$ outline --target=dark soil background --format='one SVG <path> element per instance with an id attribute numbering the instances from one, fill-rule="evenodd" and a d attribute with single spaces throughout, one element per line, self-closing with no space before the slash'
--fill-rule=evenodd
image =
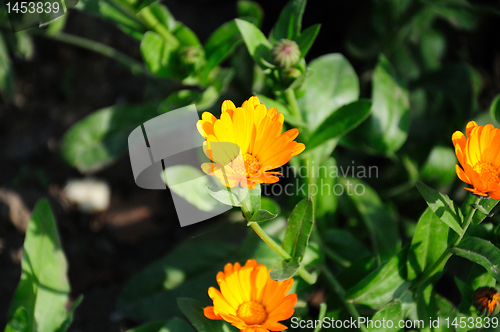
<path id="1" fill-rule="evenodd" d="M 114 304 L 124 284 L 132 275 L 169 251 L 179 241 L 197 229 L 199 225 L 180 228 L 169 192 L 142 190 L 134 184 L 128 156 L 122 159 L 111 167 L 93 176 L 108 181 L 112 190 L 112 201 L 108 211 L 93 216 L 77 213 L 64 199 L 60 192 L 68 180 L 83 177 L 79 172 L 64 164 L 58 156 L 58 143 L 64 133 L 71 125 L 98 109 L 118 103 L 138 103 L 142 101 L 145 84 L 143 80 L 130 74 L 113 60 L 82 49 L 34 36 L 35 54 L 31 61 L 14 60 L 16 80 L 16 95 L 13 105 L 6 105 L 0 98 L 0 328 L 5 325 L 8 306 L 19 279 L 24 231 L 31 210 L 38 198 L 49 197 L 58 222 L 62 241 L 69 263 L 69 274 L 73 299 L 83 293 L 84 299 L 76 314 L 70 331 L 122 331 L 138 323 L 121 316 Z M 367 65 L 349 57 L 344 47 L 347 33 L 363 10 L 368 10 L 371 2 L 367 0 L 350 1 L 309 1 L 302 24 L 306 27 L 316 23 L 322 23 L 321 32 L 309 55 L 309 60 L 326 53 L 340 52 L 345 54 L 360 74 Z M 484 19 L 479 29 L 473 33 L 450 31 L 451 45 L 446 58 L 453 60 L 458 50 L 466 48 L 470 55 L 469 62 L 482 73 L 485 86 L 480 102 L 484 109 L 500 89 L 500 47 L 498 33 L 500 26 L 498 18 L 491 17 Z M 188 1 L 162 1 L 178 20 L 190 27 L 203 42 L 220 25 L 236 17 L 235 1 L 212 1 L 206 0 Z M 97 40 L 140 60 L 139 43 L 126 35 L 109 23 L 75 10 L 70 13 L 65 32 Z M 265 12 L 263 31 L 268 34 L 286 1 L 259 1 Z"/>

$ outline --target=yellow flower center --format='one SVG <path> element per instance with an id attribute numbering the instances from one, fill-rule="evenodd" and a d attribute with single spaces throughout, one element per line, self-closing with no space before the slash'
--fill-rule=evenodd
<path id="1" fill-rule="evenodd" d="M 243 157 L 244 165 L 241 164 L 241 162 L 233 162 L 232 167 L 235 172 L 239 174 L 245 174 L 248 176 L 256 175 L 259 172 L 260 168 L 260 163 L 258 159 L 254 156 L 252 154 L 246 153 Z"/>
<path id="2" fill-rule="evenodd" d="M 496 168 L 492 165 L 488 163 L 480 162 L 478 162 L 473 168 L 473 170 L 477 172 L 480 176 L 482 180 L 488 184 L 495 184 L 500 183 L 500 175 Z"/>
<path id="3" fill-rule="evenodd" d="M 264 307 L 259 303 L 253 301 L 249 301 L 244 303 L 240 305 L 237 311 L 238 317 L 242 319 L 247 325 L 258 325 L 262 324 L 266 321 L 267 317 L 267 313 Z"/>

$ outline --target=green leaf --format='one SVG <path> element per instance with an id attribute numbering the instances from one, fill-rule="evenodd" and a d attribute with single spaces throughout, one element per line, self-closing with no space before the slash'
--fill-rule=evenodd
<path id="1" fill-rule="evenodd" d="M 310 129 L 313 130 L 319 126 L 325 119 L 342 106 L 357 100 L 359 96 L 359 81 L 355 71 L 346 58 L 340 54 L 327 54 L 313 60 L 308 67 L 315 71 L 316 74 L 307 78 L 302 87 L 304 94 L 297 99 L 304 119 L 306 119 Z"/>
<path id="2" fill-rule="evenodd" d="M 386 305 L 381 309 L 377 312 L 374 315 L 371 319 L 373 321 L 381 321 L 379 322 L 388 321 L 392 321 L 394 328 L 389 328 L 387 324 L 386 327 L 381 326 L 380 328 L 376 328 L 374 323 L 373 327 L 369 325 L 367 327 L 368 331 L 384 331 L 382 332 L 391 331 L 403 331 L 404 329 L 399 327 L 398 322 L 404 319 L 404 317 L 402 309 L 402 305 L 400 300 L 394 300 Z"/>
<path id="3" fill-rule="evenodd" d="M 255 188 L 253 189 L 248 189 L 240 188 L 240 193 L 239 195 L 240 201 L 244 199 L 246 203 L 246 205 L 251 215 L 253 215 L 258 211 L 260 210 L 261 206 L 261 187 L 259 183 L 257 183 Z"/>
<path id="4" fill-rule="evenodd" d="M 144 60 L 148 68 L 152 73 L 162 77 L 169 77 L 181 79 L 185 77 L 182 73 L 182 66 L 177 56 L 176 50 L 178 49 L 178 45 L 173 45 L 165 40 L 162 36 L 157 33 L 152 31 L 149 31 L 144 34 L 140 47 Z"/>
<path id="5" fill-rule="evenodd" d="M 373 82 L 372 97 L 373 103 L 371 111 L 371 115 L 368 120 L 350 135 L 346 136 L 342 143 L 350 147 L 360 148 L 370 153 L 387 154 L 392 154 L 398 150 L 405 142 L 408 136 L 409 124 L 409 95 L 408 91 L 397 79 L 393 68 L 386 58 L 381 55 L 377 66 L 373 74 Z"/>
<path id="6" fill-rule="evenodd" d="M 420 78 L 414 83 L 412 83 L 412 89 L 422 87 L 428 89 L 434 93 L 438 92 L 442 92 L 452 104 L 458 114 L 469 114 L 473 106 L 474 100 L 472 87 L 473 83 L 470 69 L 467 63 L 451 63 L 445 62 L 440 70 L 430 72 Z"/>
<path id="7" fill-rule="evenodd" d="M 393 257 L 381 265 L 362 280 L 356 285 L 347 291 L 346 299 L 355 304 L 361 304 L 369 306 L 374 309 L 379 309 L 403 293 L 408 289 L 410 283 L 406 279 L 404 274 L 406 261 L 407 250 L 403 250 L 397 255 Z"/>
<path id="8" fill-rule="evenodd" d="M 162 178 L 169 188 L 171 190 L 202 211 L 212 211 L 217 208 L 217 204 L 213 199 L 214 196 L 208 191 L 201 189 L 212 185 L 210 177 L 203 173 L 201 170 L 190 165 L 174 165 L 166 168 L 162 173 Z"/>
<path id="9" fill-rule="evenodd" d="M 261 222 L 271 220 L 277 217 L 277 214 L 271 212 L 263 209 L 259 209 L 261 210 L 256 211 L 251 218 L 250 221 L 255 222 Z"/>
<path id="10" fill-rule="evenodd" d="M 56 331 L 66 319 L 67 314 L 65 309 L 70 289 L 67 277 L 67 263 L 61 245 L 57 231 L 56 223 L 47 200 L 41 200 L 36 204 L 29 222 L 24 243 L 23 252 L 21 279 L 15 293 L 9 309 L 9 318 L 12 318 L 18 308 L 22 307 L 27 311 L 29 331 Z"/>
<path id="11" fill-rule="evenodd" d="M 332 190 L 325 190 L 320 194 L 315 196 L 316 209 L 315 214 L 318 221 L 324 218 L 323 220 L 331 220 L 337 209 L 338 197 Z M 328 156 L 326 160 L 322 161 L 318 164 L 318 172 L 316 182 L 317 183 L 326 188 L 334 188 L 336 184 L 337 180 L 333 175 L 332 177 L 328 170 L 334 170 L 337 166 L 336 160 L 332 157 L 330 157 L 331 151 L 329 144 L 321 146 L 325 148 L 323 151 L 319 151 L 324 157 Z M 324 169 L 324 171 L 320 170 Z"/>
<path id="12" fill-rule="evenodd" d="M 125 332 L 156 332 L 160 331 L 161 328 L 166 325 L 168 321 L 164 320 L 159 320 L 161 321 L 155 321 L 146 323 L 138 327 L 131 329 L 130 329 Z"/>
<path id="13" fill-rule="evenodd" d="M 275 41 L 282 39 L 287 39 L 292 40 L 296 38 L 300 33 L 302 24 L 302 19 L 306 4 L 307 0 L 290 0 L 281 12 L 277 22 L 272 30 L 270 40 Z"/>
<path id="14" fill-rule="evenodd" d="M 3 98 L 7 101 L 11 101 L 14 96 L 14 76 L 11 63 L 6 44 L 4 38 L 0 32 L 0 93 L 2 93 Z"/>
<path id="15" fill-rule="evenodd" d="M 172 32 L 174 35 L 183 46 L 197 46 L 201 45 L 201 44 L 198 38 L 194 32 L 189 28 L 185 25 L 179 22 L 176 22 L 176 25 Z"/>
<path id="16" fill-rule="evenodd" d="M 423 197 L 426 201 L 428 205 L 437 216 L 447 225 L 455 231 L 458 235 L 463 235 L 463 230 L 460 225 L 462 219 L 460 210 L 456 208 L 452 200 L 446 195 L 444 195 L 421 182 L 419 180 L 416 184 L 417 188 Z"/>
<path id="17" fill-rule="evenodd" d="M 420 173 L 423 180 L 430 181 L 439 187 L 449 186 L 456 178 L 455 166 L 456 162 L 456 154 L 452 148 L 443 146 L 436 145 L 432 149 Z"/>
<path id="18" fill-rule="evenodd" d="M 72 323 L 74 318 L 74 313 L 75 311 L 80 305 L 83 300 L 83 295 L 80 295 L 73 303 L 71 307 L 66 316 L 65 320 L 61 326 L 57 331 L 58 332 L 66 332 Z"/>
<path id="19" fill-rule="evenodd" d="M 500 95 L 497 95 L 493 101 L 490 107 L 490 112 L 492 117 L 495 121 L 500 122 Z"/>
<path id="20" fill-rule="evenodd" d="M 65 134 L 61 143 L 61 152 L 63 159 L 83 173 L 95 172 L 111 164 L 128 151 L 128 136 L 132 130 L 146 121 L 158 115 L 157 110 L 160 102 L 151 102 L 146 104 L 135 106 L 113 106 L 99 110 L 88 116 L 71 127 Z"/>
<path id="21" fill-rule="evenodd" d="M 136 10 L 136 13 L 138 13 L 144 8 L 160 0 L 142 0 Z"/>
<path id="22" fill-rule="evenodd" d="M 31 330 L 29 324 L 29 319 L 28 314 L 24 308 L 25 307 L 18 307 L 12 316 L 5 329 L 4 332 L 30 332 Z"/>
<path id="23" fill-rule="evenodd" d="M 230 21 L 221 26 L 210 36 L 205 44 L 205 53 L 207 61 L 202 70 L 202 76 L 208 76 L 210 72 L 226 59 L 226 58 L 232 54 L 235 49 L 243 40 L 235 21 Z"/>
<path id="24" fill-rule="evenodd" d="M 284 239 L 282 245 L 283 249 L 293 258 L 298 258 L 300 263 L 308 244 L 314 222 L 314 210 L 312 198 L 306 198 L 298 203 L 293 210 L 288 222 Z"/>
<path id="25" fill-rule="evenodd" d="M 344 187 L 344 197 L 349 199 L 360 214 L 361 218 L 369 232 L 370 236 L 376 256 L 380 257 L 379 261 L 383 261 L 391 257 L 397 253 L 401 246 L 401 241 L 398 228 L 398 224 L 392 215 L 388 211 L 375 191 L 364 182 L 356 178 L 340 178 L 339 181 Z M 350 216 L 353 211 L 349 211 Z"/>
<path id="26" fill-rule="evenodd" d="M 273 280 L 280 281 L 286 280 L 294 276 L 300 267 L 299 257 L 295 257 L 288 261 L 282 260 L 277 260 L 274 265 L 270 273 L 270 276 Z"/>
<path id="27" fill-rule="evenodd" d="M 482 207 L 482 208 L 487 214 L 484 213 L 477 209 L 473 216 L 472 223 L 476 225 L 479 224 L 487 217 L 500 201 L 487 197 L 489 198 L 481 199 L 478 205 Z M 465 206 L 470 206 L 470 203 L 471 205 L 475 198 L 474 194 L 469 194 L 465 202 L 464 203 Z M 464 212 L 463 209 L 462 212 Z M 465 212 L 464 215 L 466 215 Z"/>
<path id="28" fill-rule="evenodd" d="M 151 12 L 162 25 L 169 31 L 174 31 L 178 23 L 167 7 L 159 3 L 154 3 L 148 7 Z"/>
<path id="29" fill-rule="evenodd" d="M 321 27 L 321 24 L 316 24 L 304 30 L 295 40 L 298 45 L 301 52 L 301 58 L 305 58 L 305 57 L 309 51 L 313 44 L 318 34 Z"/>
<path id="30" fill-rule="evenodd" d="M 278 204 L 276 203 L 271 199 L 266 197 L 262 197 L 261 200 L 261 205 L 259 210 L 255 212 L 250 221 L 259 222 L 271 220 L 277 217 L 280 212 L 280 208 Z"/>
<path id="31" fill-rule="evenodd" d="M 273 200 L 267 197 L 262 197 L 261 200 L 261 209 L 266 210 L 274 214 L 278 215 L 280 212 L 280 206 Z"/>
<path id="32" fill-rule="evenodd" d="M 235 194 L 228 188 L 224 189 L 214 188 L 207 187 L 207 190 L 210 195 L 217 200 L 223 204 L 237 207 L 241 207 L 241 203 L 239 199 L 236 194 Z"/>
<path id="33" fill-rule="evenodd" d="M 500 281 L 500 250 L 490 242 L 476 237 L 467 237 L 460 242 L 457 246 L 448 250 L 452 253 L 465 258 L 484 267 L 497 281 Z"/>
<path id="34" fill-rule="evenodd" d="M 247 47 L 248 51 L 253 58 L 256 63 L 264 69 L 267 69 L 262 62 L 261 58 L 268 62 L 271 62 L 270 53 L 272 46 L 270 42 L 266 38 L 264 34 L 253 24 L 243 20 L 235 19 L 236 24 Z"/>
<path id="35" fill-rule="evenodd" d="M 253 1 L 242 0 L 237 2 L 237 8 L 238 16 L 241 18 L 250 19 L 248 20 L 256 26 L 260 27 L 262 23 L 263 19 L 263 9 L 258 3 Z"/>
<path id="36" fill-rule="evenodd" d="M 423 271 L 437 261 L 442 254 L 446 251 L 447 247 L 448 228 L 437 216 L 432 210 L 428 207 L 421 216 L 417 224 L 412 241 L 408 257 L 408 279 L 412 280 L 419 276 Z"/>
<path id="37" fill-rule="evenodd" d="M 326 118 L 310 136 L 310 139 L 306 145 L 309 151 L 331 139 L 337 139 L 343 136 L 361 124 L 369 115 L 372 104 L 370 100 L 366 100 L 362 99 L 343 106 Z"/>
<path id="38" fill-rule="evenodd" d="M 207 293 L 209 287 L 216 285 L 216 275 L 229 260 L 230 255 L 236 251 L 234 245 L 215 239 L 213 231 L 210 235 L 211 241 L 199 237 L 186 241 L 162 258 L 150 265 L 142 271 L 134 275 L 125 286 L 122 293 L 119 297 L 117 303 L 119 310 L 125 314 L 138 320 L 153 320 L 168 319 L 181 313 L 175 305 L 164 305 L 174 303 L 177 297 L 188 296 L 193 298 L 209 300 Z M 226 225 L 224 232 L 228 229 Z"/>
<path id="39" fill-rule="evenodd" d="M 331 228 L 322 233 L 322 238 L 325 244 L 331 251 L 347 262 L 346 265 L 350 265 L 363 258 L 370 256 L 370 253 L 366 246 L 356 238 L 353 235 L 350 231 L 342 229 L 337 229 Z"/>
<path id="40" fill-rule="evenodd" d="M 173 318 L 157 332 L 195 332 L 195 330 L 187 323 L 183 320 L 180 319 L 176 317 Z"/>
<path id="41" fill-rule="evenodd" d="M 79 1 L 75 8 L 82 10 L 97 17 L 106 19 L 116 24 L 120 29 L 134 38 L 140 40 L 147 29 L 143 26 L 135 15 L 135 9 L 132 4 L 129 3 L 125 0 L 114 3 L 104 0 L 89 0 L 87 1 Z"/>
<path id="42" fill-rule="evenodd" d="M 210 320 L 204 316 L 203 309 L 207 306 L 198 301 L 192 299 L 186 298 L 177 298 L 177 304 L 179 308 L 182 312 L 188 319 L 198 332 L 218 332 L 222 331 L 222 322 L 218 320 Z"/>

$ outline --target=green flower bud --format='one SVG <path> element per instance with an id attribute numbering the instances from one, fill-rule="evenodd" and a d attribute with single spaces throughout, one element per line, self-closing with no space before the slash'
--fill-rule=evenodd
<path id="1" fill-rule="evenodd" d="M 184 64 L 189 65 L 195 65 L 202 61 L 204 57 L 204 52 L 202 48 L 197 46 L 188 46 L 190 47 L 185 47 L 182 51 L 182 56 L 181 54 L 182 61 Z"/>
<path id="2" fill-rule="evenodd" d="M 285 39 L 281 39 L 275 43 L 271 51 L 272 58 L 275 64 L 283 68 L 287 68 L 292 66 L 296 64 L 300 59 L 300 55 L 301 55 L 299 47 L 295 41 Z"/>

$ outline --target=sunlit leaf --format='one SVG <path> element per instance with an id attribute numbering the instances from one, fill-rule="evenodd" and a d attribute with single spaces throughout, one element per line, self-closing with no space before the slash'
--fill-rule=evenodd
<path id="1" fill-rule="evenodd" d="M 311 130 L 315 129 L 329 116 L 343 105 L 350 103 L 357 100 L 359 96 L 359 81 L 355 71 L 346 58 L 340 54 L 327 54 L 313 60 L 308 66 L 314 70 L 316 74 L 306 79 L 302 87 L 305 93 L 298 98 L 298 102 L 303 116 L 307 121 L 308 125 Z"/>
<path id="2" fill-rule="evenodd" d="M 427 268 L 437 261 L 442 254 L 446 251 L 447 247 L 448 228 L 430 208 L 427 208 L 422 215 L 419 220 L 413 236 L 412 242 L 408 256 L 408 279 L 413 280 L 423 272 Z"/>
<path id="3" fill-rule="evenodd" d="M 135 106 L 113 106 L 96 111 L 74 125 L 65 133 L 60 146 L 62 156 L 66 162 L 75 167 L 81 172 L 85 173 L 97 171 L 111 164 L 128 151 L 128 136 L 132 130 L 146 121 L 158 115 L 157 110 L 160 102 L 151 102 L 146 104 Z"/>
<path id="4" fill-rule="evenodd" d="M 462 235 L 464 231 L 460 225 L 462 219 L 460 211 L 454 204 L 452 200 L 446 195 L 444 195 L 419 181 L 417 183 L 417 187 L 419 191 L 426 201 L 428 205 L 432 210 L 446 225 L 454 230 L 457 234 Z"/>
<path id="5" fill-rule="evenodd" d="M 70 290 L 67 274 L 67 263 L 60 242 L 55 221 L 47 200 L 41 200 L 36 204 L 29 222 L 23 248 L 22 271 L 21 278 L 11 303 L 9 313 L 9 319 L 15 315 L 19 317 L 20 313 L 15 311 L 22 306 L 27 314 L 29 331 L 56 331 L 63 323 L 68 315 L 65 308 Z"/>
<path id="6" fill-rule="evenodd" d="M 338 139 L 346 134 L 361 124 L 369 115 L 372 104 L 370 100 L 366 100 L 362 99 L 343 106 L 326 118 L 310 136 L 309 140 L 306 144 L 308 150 L 311 150 L 319 145 L 320 145 L 331 139 Z"/>
<path id="7" fill-rule="evenodd" d="M 286 231 L 282 246 L 285 251 L 289 253 L 292 258 L 299 258 L 299 263 L 304 254 L 308 244 L 314 222 L 314 213 L 313 202 L 310 198 L 306 198 L 297 204 L 288 220 L 287 228 Z"/>
<path id="8" fill-rule="evenodd" d="M 450 252 L 457 255 L 468 259 L 482 266 L 498 281 L 500 281 L 500 249 L 499 249 L 489 241 L 475 237 L 467 237 L 460 242 L 456 247 L 450 249 Z"/>

